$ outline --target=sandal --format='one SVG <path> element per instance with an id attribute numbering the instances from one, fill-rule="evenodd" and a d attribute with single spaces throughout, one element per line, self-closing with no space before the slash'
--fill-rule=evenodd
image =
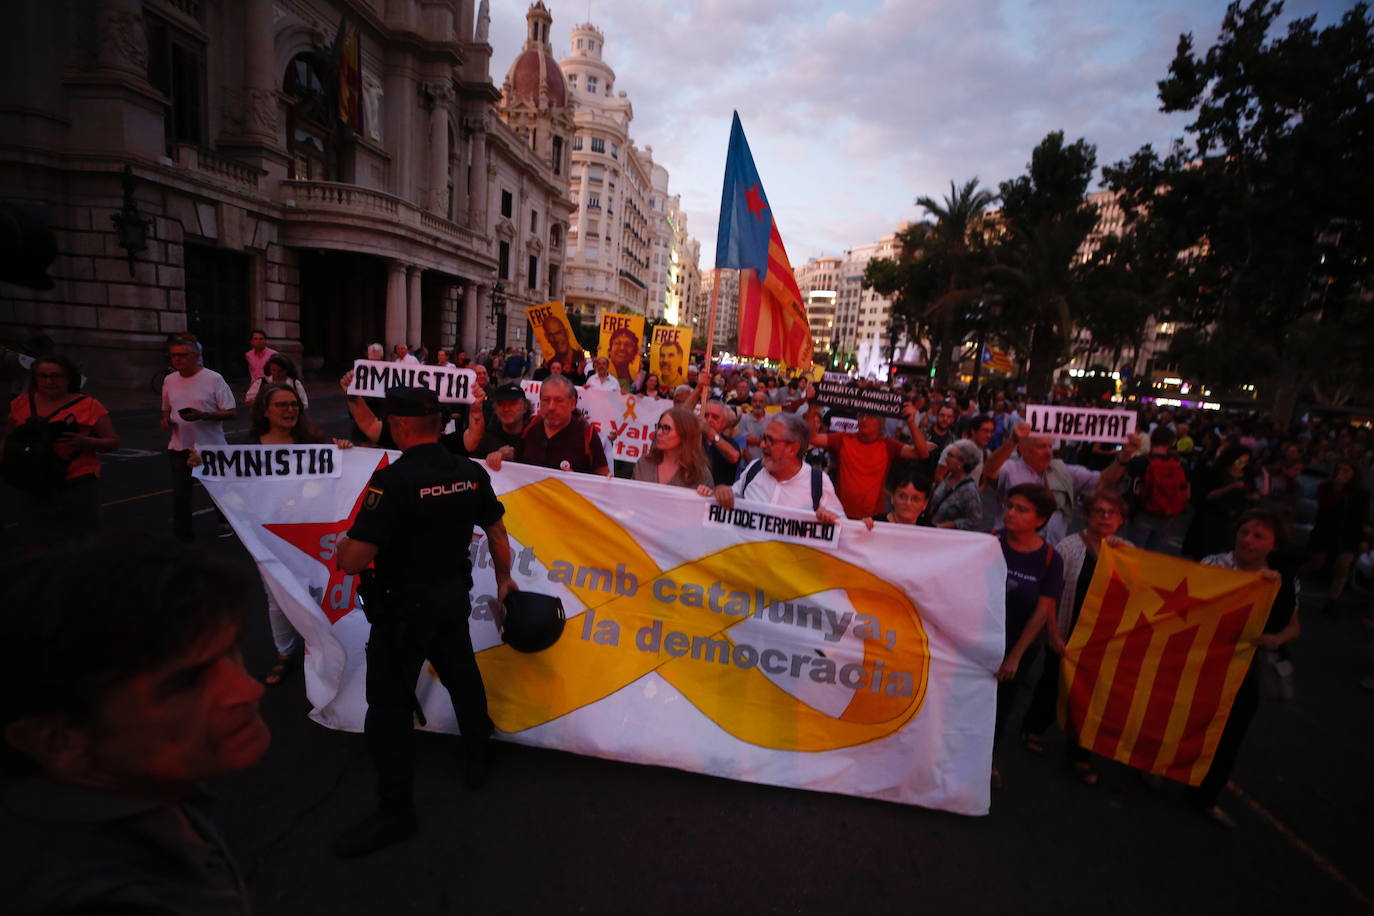
<path id="1" fill-rule="evenodd" d="M 1086 785 L 1093 786 L 1097 785 L 1099 780 L 1099 773 L 1091 762 L 1087 761 L 1078 761 L 1073 764 L 1072 769 L 1080 781 Z"/>
<path id="2" fill-rule="evenodd" d="M 271 686 L 279 685 L 294 669 L 296 661 L 299 656 L 297 652 L 290 655 L 278 655 L 275 663 L 263 680 L 264 684 Z"/>
<path id="3" fill-rule="evenodd" d="M 1030 732 L 1022 732 L 1022 741 L 1027 750 L 1037 754 L 1042 754 L 1045 749 L 1041 736 Z"/>

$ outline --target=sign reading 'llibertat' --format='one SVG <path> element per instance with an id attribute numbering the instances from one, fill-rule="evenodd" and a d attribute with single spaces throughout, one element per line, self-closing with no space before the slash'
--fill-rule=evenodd
<path id="1" fill-rule="evenodd" d="M 1126 442 L 1135 432 L 1136 414 L 1132 411 L 1040 405 L 1028 405 L 1026 418 L 1034 434 L 1072 440 L 1095 442 Z"/>
<path id="2" fill-rule="evenodd" d="M 346 394 L 382 398 L 389 387 L 414 387 L 431 388 L 437 393 L 439 401 L 445 403 L 472 403 L 475 371 L 456 367 L 366 360 L 355 360 L 352 381 Z"/>
<path id="3" fill-rule="evenodd" d="M 877 388 L 867 388 L 853 382 L 838 382 L 827 380 L 822 380 L 815 383 L 816 395 L 816 403 L 820 405 L 857 411 L 870 412 L 892 417 L 900 417 L 903 405 L 903 399 L 900 392 Z"/>
<path id="4" fill-rule="evenodd" d="M 207 479 L 228 480 L 242 480 L 260 478 L 337 478 L 341 476 L 339 449 L 332 444 L 203 446 L 198 449 L 200 464 L 192 471 L 196 476 Z"/>

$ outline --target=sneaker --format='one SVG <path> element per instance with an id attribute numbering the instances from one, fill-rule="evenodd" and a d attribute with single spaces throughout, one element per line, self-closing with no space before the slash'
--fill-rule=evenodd
<path id="1" fill-rule="evenodd" d="M 359 857 L 399 842 L 413 835 L 418 828 L 414 810 L 398 810 L 378 809 L 361 822 L 343 831 L 336 839 L 333 846 L 334 854 L 341 858 Z"/>

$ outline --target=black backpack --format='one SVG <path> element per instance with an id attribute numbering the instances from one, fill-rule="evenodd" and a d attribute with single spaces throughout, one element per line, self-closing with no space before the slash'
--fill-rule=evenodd
<path id="1" fill-rule="evenodd" d="M 59 486 L 66 477 L 69 462 L 59 456 L 54 446 L 61 435 L 68 432 L 79 432 L 80 427 L 72 416 L 61 422 L 52 422 L 52 418 L 84 399 L 86 395 L 79 395 L 46 416 L 38 416 L 34 395 L 29 393 L 30 417 L 13 430 L 6 439 L 3 460 L 0 460 L 0 478 L 11 485 L 30 492 L 47 492 Z"/>
<path id="2" fill-rule="evenodd" d="M 819 509 L 823 490 L 822 476 L 823 472 L 818 465 L 803 465 L 811 468 L 811 492 L 814 512 Z M 761 459 L 754 461 L 746 470 L 744 477 L 744 486 L 741 493 L 747 492 L 747 488 L 763 469 L 763 464 Z"/>

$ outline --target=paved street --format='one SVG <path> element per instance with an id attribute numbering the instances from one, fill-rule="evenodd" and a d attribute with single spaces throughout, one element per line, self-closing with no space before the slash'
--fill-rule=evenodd
<path id="1" fill-rule="evenodd" d="M 491 783 L 479 793 L 464 790 L 446 738 L 423 735 L 418 787 L 421 835 L 361 861 L 338 863 L 328 852 L 335 831 L 364 813 L 371 800 L 370 772 L 359 736 L 329 731 L 309 721 L 300 676 L 269 692 L 262 707 L 275 739 L 259 765 L 215 786 L 222 802 L 216 815 L 239 856 L 259 913 L 826 912 L 874 910 L 993 913 L 1362 913 L 1374 910 L 1374 868 L 1370 867 L 1371 775 L 1374 771 L 1374 697 L 1355 684 L 1370 668 L 1370 634 L 1354 616 L 1332 619 L 1312 614 L 1294 647 L 1298 698 L 1288 705 L 1265 705 L 1253 725 L 1234 778 L 1243 795 L 1222 799 L 1240 825 L 1230 833 L 1184 808 L 1177 785 L 1152 792 L 1128 769 L 1108 764 L 1099 787 L 1084 787 L 1061 770 L 1057 738 L 1041 758 L 1009 739 L 1003 755 L 1006 784 L 986 818 L 968 818 L 880 802 L 751 785 L 686 773 L 506 745 Z M 111 401 L 125 448 L 105 463 L 106 526 L 164 529 L 169 512 L 166 468 L 152 403 Z M 265 614 L 260 606 L 251 612 L 245 646 L 251 667 L 264 671 L 272 654 Z M 312 414 L 336 434 L 347 429 L 337 387 L 312 385 Z M 236 540 L 215 538 L 214 516 L 197 517 L 198 536 L 213 549 L 241 553 Z"/>

